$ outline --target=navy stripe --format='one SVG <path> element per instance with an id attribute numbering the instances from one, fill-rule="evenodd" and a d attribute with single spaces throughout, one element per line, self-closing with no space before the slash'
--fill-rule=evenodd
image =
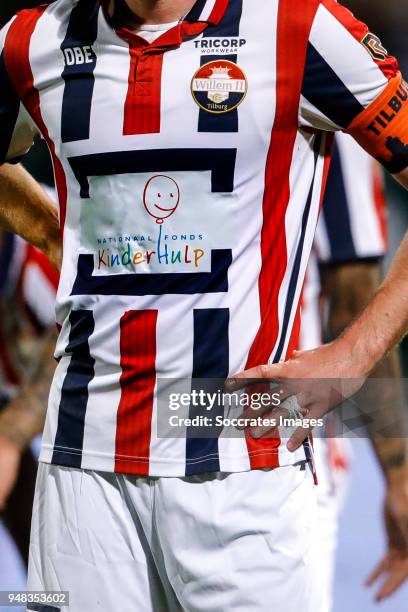
<path id="1" fill-rule="evenodd" d="M 215 26 L 210 26 L 203 32 L 203 37 L 235 37 L 239 36 L 240 26 L 240 22 L 242 15 L 243 0 L 229 0 L 228 6 L 219 24 Z M 215 56 L 211 59 L 219 59 L 219 56 Z"/>
<path id="2" fill-rule="evenodd" d="M 337 125 L 343 128 L 347 128 L 351 123 L 364 109 L 364 107 L 340 79 L 330 66 L 313 46 L 310 42 L 307 48 L 306 66 L 305 70 L 302 93 L 304 97 L 327 117 Z"/>
<path id="3" fill-rule="evenodd" d="M 230 0 L 229 4 L 221 21 L 217 26 L 211 26 L 207 27 L 203 34 L 203 38 L 214 37 L 238 37 L 240 30 L 240 23 L 242 15 L 242 4 L 243 0 Z M 224 114 L 212 114 L 200 108 L 199 115 L 198 132 L 214 132 L 231 133 L 238 132 L 238 108 Z M 238 59 L 236 54 L 230 55 L 205 55 L 201 57 L 201 66 L 213 61 L 222 60 L 227 60 L 236 63 Z M 230 103 L 234 102 L 230 99 Z"/>
<path id="4" fill-rule="evenodd" d="M 80 192 L 81 198 L 89 198 L 89 182 L 88 177 L 133 173 L 184 171 L 211 171 L 211 186 L 212 192 L 219 192 L 223 193 L 232 192 L 234 188 L 234 176 L 236 157 L 236 149 L 155 149 L 87 155 L 67 158 L 80 185 Z"/>
<path id="5" fill-rule="evenodd" d="M 228 270 L 232 262 L 232 252 L 228 249 L 223 250 L 212 250 L 211 255 L 211 272 L 159 273 L 112 274 L 104 276 L 93 276 L 94 264 L 93 255 L 80 254 L 78 260 L 78 271 L 71 295 L 107 295 L 138 296 L 171 294 L 190 295 L 206 293 L 223 293 L 228 291 Z"/>
<path id="6" fill-rule="evenodd" d="M 347 197 L 339 149 L 335 142 L 330 170 L 328 177 L 323 206 L 323 220 L 326 228 L 330 249 L 330 262 L 337 262 L 351 260 L 355 260 L 357 256 L 352 233 L 351 222 Z"/>
<path id="7" fill-rule="evenodd" d="M 304 242 L 309 219 L 315 180 L 315 175 L 322 139 L 321 135 L 317 135 L 314 147 L 315 167 L 314 174 L 308 197 L 302 218 L 302 223 L 301 234 L 290 279 L 286 301 L 281 333 L 277 350 L 273 361 L 276 363 L 281 359 L 286 339 L 296 291 L 299 280 L 299 274 L 303 253 L 304 255 Z"/>
<path id="8" fill-rule="evenodd" d="M 0 147 L 0 163 L 5 161 L 9 149 L 20 108 L 20 101 L 14 89 L 8 74 L 5 63 L 3 51 L 0 56 L 0 118 L 1 124 Z"/>
<path id="9" fill-rule="evenodd" d="M 194 309 L 194 336 L 192 386 L 192 390 L 203 390 L 207 393 L 213 393 L 222 392 L 224 382 L 229 372 L 229 309 Z M 186 476 L 220 470 L 218 440 L 223 427 L 215 427 L 197 428 L 191 427 L 187 429 L 186 452 Z M 207 413 L 203 407 L 190 406 L 189 417 L 192 418 L 205 414 L 214 420 L 217 415 L 223 416 L 223 407 L 219 406 Z M 201 384 L 198 379 L 206 379 Z"/>
<path id="10" fill-rule="evenodd" d="M 190 23 L 194 23 L 198 22 L 200 17 L 203 12 L 208 0 L 197 0 L 196 2 L 190 11 L 185 18 L 185 22 L 186 21 Z"/>
<path id="11" fill-rule="evenodd" d="M 80 468 L 82 455 L 86 409 L 88 401 L 88 386 L 94 377 L 94 366 L 95 360 L 90 356 L 89 339 L 94 330 L 94 319 L 92 311 L 86 310 L 71 311 L 70 318 L 71 330 L 66 353 L 72 355 L 62 387 L 58 419 L 58 424 L 54 446 L 52 463 L 67 466 Z"/>
<path id="12" fill-rule="evenodd" d="M 64 53 L 65 67 L 62 74 L 65 84 L 62 106 L 61 127 L 61 134 L 62 142 L 68 142 L 89 139 L 91 110 L 95 79 L 94 74 L 97 59 L 92 47 L 97 37 L 99 6 L 98 0 L 80 0 L 72 11 L 65 39 L 61 45 L 61 49 Z M 75 48 L 82 57 L 79 61 L 75 54 Z"/>

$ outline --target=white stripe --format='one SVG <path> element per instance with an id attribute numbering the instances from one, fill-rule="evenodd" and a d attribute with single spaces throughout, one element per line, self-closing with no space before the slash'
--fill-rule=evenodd
<path id="1" fill-rule="evenodd" d="M 317 227 L 315 236 L 314 245 L 319 262 L 324 262 L 330 260 L 330 243 L 326 225 L 324 221 L 324 217 L 321 213 Z"/>
<path id="2" fill-rule="evenodd" d="M 157 338 L 156 371 L 159 377 L 158 388 L 163 391 L 164 379 L 169 379 L 168 384 L 172 385 L 171 392 L 176 393 L 191 392 L 191 378 L 186 380 L 186 373 L 190 378 L 193 366 L 193 307 L 194 297 L 188 296 L 190 307 L 180 304 L 180 313 L 184 314 L 175 321 L 174 316 L 174 307 L 159 309 L 157 321 Z M 180 467 L 185 464 L 186 458 L 185 427 L 171 427 L 168 419 L 170 411 L 164 400 L 164 393 L 157 402 L 157 388 L 153 408 L 150 450 L 149 473 L 164 476 L 180 476 Z M 188 417 L 189 407 L 184 407 L 172 414 L 182 417 Z"/>
<path id="3" fill-rule="evenodd" d="M 5 25 L 0 31 L 0 52 L 2 52 L 9 29 L 16 17 L 16 15 L 14 15 Z"/>
<path id="4" fill-rule="evenodd" d="M 128 91 L 128 82 L 130 66 L 130 60 L 129 45 L 114 32 L 107 22 L 104 11 L 100 10 L 98 17 L 98 35 L 95 47 L 97 57 L 96 66 L 94 71 L 95 83 L 93 93 L 90 123 L 90 138 L 83 145 L 87 147 L 92 146 L 94 151 L 105 151 L 107 142 L 123 147 L 124 109 Z M 105 75 L 111 74 L 113 69 L 116 77 L 114 81 Z"/>
<path id="5" fill-rule="evenodd" d="M 61 139 L 61 112 L 63 89 L 61 85 L 61 74 L 64 68 L 64 61 L 62 52 L 59 48 L 65 36 L 69 21 L 69 17 L 73 7 L 66 4 L 55 3 L 48 6 L 37 23 L 31 38 L 29 54 L 29 60 L 33 76 L 35 88 L 39 91 L 41 116 L 48 130 L 49 136 L 54 143 L 59 143 Z M 53 40 L 53 48 L 50 47 L 49 40 Z"/>
<path id="6" fill-rule="evenodd" d="M 319 298 L 321 289 L 317 259 L 315 253 L 312 253 L 308 266 L 306 274 L 303 295 L 301 318 L 300 343 L 301 350 L 308 350 L 318 347 L 322 343 L 321 330 L 322 330 L 319 306 Z"/>
<path id="7" fill-rule="evenodd" d="M 87 458 L 87 466 L 91 469 L 101 465 L 100 460 L 103 460 L 104 469 L 113 471 L 114 467 L 117 415 L 118 408 L 121 396 L 120 378 L 121 374 L 120 359 L 120 318 L 123 311 L 112 307 L 104 313 L 99 312 L 94 332 L 89 339 L 89 348 L 91 357 L 95 358 L 94 376 L 88 386 L 89 396 L 85 416 L 83 446 L 83 455 L 100 455 L 97 459 Z M 93 459 L 95 464 L 90 464 Z"/>
<path id="8" fill-rule="evenodd" d="M 40 457 L 40 461 L 51 462 L 53 453 L 56 434 L 58 426 L 59 408 L 61 397 L 62 386 L 66 376 L 69 365 L 71 361 L 70 357 L 65 358 L 60 360 L 56 369 L 50 391 L 48 405 L 46 420 L 42 440 L 42 447 Z"/>

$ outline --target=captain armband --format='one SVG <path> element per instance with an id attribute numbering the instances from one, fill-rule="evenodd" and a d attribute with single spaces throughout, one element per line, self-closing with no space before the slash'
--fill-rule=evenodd
<path id="1" fill-rule="evenodd" d="M 399 173 L 408 166 L 408 85 L 402 78 L 401 74 L 399 74 L 390 80 L 388 85 L 377 99 L 355 118 L 346 131 L 370 154 L 374 157 L 392 174 Z"/>

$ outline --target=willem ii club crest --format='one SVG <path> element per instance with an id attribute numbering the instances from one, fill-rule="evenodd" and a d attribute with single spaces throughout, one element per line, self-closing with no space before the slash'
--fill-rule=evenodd
<path id="1" fill-rule="evenodd" d="M 210 62 L 204 65 L 197 71 L 193 77 L 191 85 L 191 89 L 193 97 L 197 104 L 204 110 L 210 113 L 219 114 L 230 112 L 239 106 L 244 99 L 246 95 L 248 87 L 246 76 L 240 67 L 234 63 L 226 60 L 219 60 Z"/>

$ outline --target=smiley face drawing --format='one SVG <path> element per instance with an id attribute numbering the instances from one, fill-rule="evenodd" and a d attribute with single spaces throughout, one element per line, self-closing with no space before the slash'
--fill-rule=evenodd
<path id="1" fill-rule="evenodd" d="M 180 191 L 177 183 L 170 177 L 163 175 L 157 175 L 150 178 L 144 189 L 143 198 L 144 206 L 149 215 L 156 219 L 156 224 L 161 224 L 175 212 L 179 204 L 180 198 Z"/>

